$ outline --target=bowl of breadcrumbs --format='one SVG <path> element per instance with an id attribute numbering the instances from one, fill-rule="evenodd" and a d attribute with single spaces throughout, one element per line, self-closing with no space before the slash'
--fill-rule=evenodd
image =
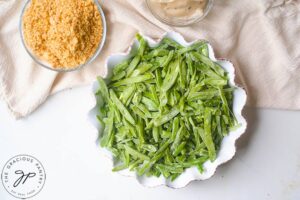
<path id="1" fill-rule="evenodd" d="M 72 71 L 77 70 L 90 63 L 98 56 L 104 44 L 106 33 L 106 26 L 105 17 L 102 9 L 97 0 L 28 0 L 25 4 L 21 15 L 20 24 L 20 32 L 23 44 L 26 50 L 36 63 L 42 66 L 55 71 Z"/>

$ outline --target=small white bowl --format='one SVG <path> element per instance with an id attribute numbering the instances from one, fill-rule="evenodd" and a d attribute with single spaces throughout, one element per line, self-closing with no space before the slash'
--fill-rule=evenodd
<path id="1" fill-rule="evenodd" d="M 242 115 L 242 110 L 246 102 L 246 93 L 242 88 L 237 86 L 234 81 L 235 76 L 233 64 L 225 59 L 216 59 L 212 47 L 209 43 L 209 55 L 210 59 L 218 63 L 228 72 L 230 85 L 236 87 L 234 91 L 233 108 L 233 112 L 238 122 L 241 126 L 237 129 L 231 132 L 223 138 L 220 149 L 214 162 L 206 161 L 203 166 L 205 171 L 201 174 L 195 166 L 187 169 L 176 179 L 172 182 L 161 176 L 159 178 L 155 177 L 138 176 L 136 172 L 125 170 L 118 172 L 123 175 L 135 177 L 143 186 L 152 187 L 163 185 L 173 188 L 181 188 L 187 185 L 189 182 L 197 180 L 205 180 L 209 178 L 214 174 L 217 167 L 231 159 L 234 155 L 236 151 L 235 142 L 245 131 L 247 125 L 246 121 Z M 112 70 L 115 65 L 131 57 L 137 50 L 139 44 L 136 38 L 126 53 L 120 53 L 109 56 L 106 61 L 106 66 L 107 72 L 104 78 L 108 82 L 112 75 Z M 99 132 L 99 137 L 101 137 L 102 128 L 99 122 L 97 121 L 96 116 L 98 112 L 98 106 L 95 105 L 101 103 L 102 99 L 97 98 L 94 102 L 93 108 L 89 113 L 89 119 L 94 126 Z M 174 40 L 184 46 L 188 46 L 197 41 L 190 42 L 186 42 L 184 38 L 178 33 L 173 32 L 169 32 L 164 34 L 162 38 L 169 38 Z M 111 160 L 112 168 L 115 162 L 112 155 L 108 150 L 99 147 L 102 152 Z M 143 36 L 151 47 L 158 45 L 161 41 L 155 41 L 147 36 Z M 95 94 L 99 87 L 98 83 L 96 80 L 92 87 L 92 93 Z"/>

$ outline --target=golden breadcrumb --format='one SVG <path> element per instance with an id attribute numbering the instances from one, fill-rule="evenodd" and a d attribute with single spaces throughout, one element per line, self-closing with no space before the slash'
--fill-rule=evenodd
<path id="1" fill-rule="evenodd" d="M 29 6 L 25 11 L 23 19 L 23 32 L 25 43 L 38 58 L 47 62 L 55 68 L 73 68 L 86 62 L 95 52 L 102 38 L 102 29 L 103 31 L 101 16 L 97 7 L 93 0 L 32 0 Z"/>

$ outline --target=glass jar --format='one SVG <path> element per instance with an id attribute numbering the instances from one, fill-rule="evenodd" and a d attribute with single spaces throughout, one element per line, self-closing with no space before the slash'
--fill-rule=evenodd
<path id="1" fill-rule="evenodd" d="M 198 22 L 201 20 L 207 15 L 211 8 L 214 0 L 146 0 L 147 5 L 150 10 L 155 17 L 164 23 L 174 26 L 187 26 Z"/>

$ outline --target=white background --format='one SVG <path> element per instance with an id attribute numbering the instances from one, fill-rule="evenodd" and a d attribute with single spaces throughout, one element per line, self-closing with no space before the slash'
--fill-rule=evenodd
<path id="1" fill-rule="evenodd" d="M 133 178 L 123 177 L 116 173 L 112 173 L 108 159 L 102 157 L 96 144 L 97 133 L 87 120 L 87 113 L 92 106 L 93 98 L 90 92 L 90 87 L 83 87 L 58 93 L 52 97 L 34 113 L 25 119 L 15 121 L 11 116 L 3 101 L 0 101 L 0 166 L 1 170 L 6 162 L 12 157 L 19 154 L 29 154 L 39 159 L 44 166 L 47 175 L 44 189 L 32 200 L 58 200 L 62 199 L 83 200 L 158 200 L 162 199 L 167 200 L 260 200 L 268 199 L 273 200 L 300 200 L 300 112 L 245 108 L 244 114 L 249 124 L 247 131 L 237 142 L 237 154 L 232 160 L 218 168 L 216 173 L 210 180 L 199 182 L 194 182 L 182 189 L 172 189 L 164 187 L 152 188 L 146 188 L 140 185 Z M 15 198 L 8 194 L 0 184 L 0 200 L 14 200 Z"/>

